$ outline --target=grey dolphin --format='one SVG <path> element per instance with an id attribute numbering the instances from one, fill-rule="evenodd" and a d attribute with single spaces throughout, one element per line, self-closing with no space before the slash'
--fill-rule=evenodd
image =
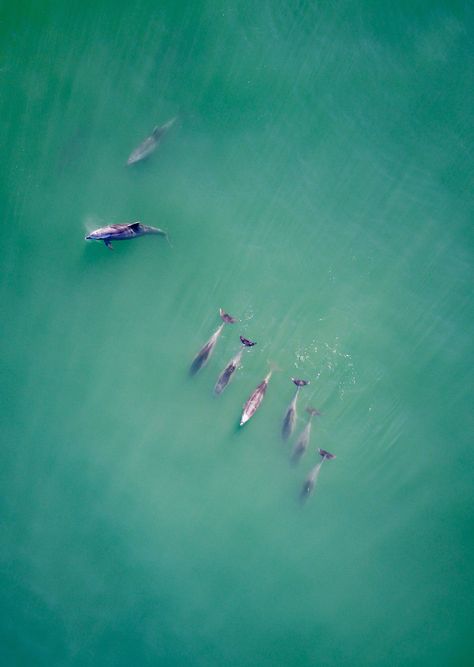
<path id="1" fill-rule="evenodd" d="M 296 386 L 296 390 L 293 398 L 289 405 L 283 421 L 282 428 L 282 436 L 284 440 L 288 439 L 291 435 L 293 431 L 296 419 L 296 404 L 299 391 L 302 386 L 306 386 L 309 382 L 309 381 L 291 378 L 293 382 Z"/>
<path id="2" fill-rule="evenodd" d="M 322 449 L 318 449 L 320 456 L 322 457 L 320 462 L 315 466 L 314 466 L 305 480 L 301 492 L 300 497 L 303 502 L 309 495 L 310 495 L 314 488 L 317 482 L 320 472 L 322 465 L 325 460 L 331 460 L 337 457 L 326 450 Z"/>
<path id="3" fill-rule="evenodd" d="M 226 323 L 231 324 L 235 323 L 237 320 L 227 313 L 224 312 L 222 308 L 220 308 L 219 313 L 222 320 L 222 324 L 217 329 L 210 338 L 199 351 L 192 362 L 190 369 L 190 374 L 193 375 L 197 373 L 208 361 L 214 349 L 218 339 Z"/>
<path id="4" fill-rule="evenodd" d="M 220 374 L 213 391 L 218 395 L 224 391 L 231 379 L 235 371 L 238 367 L 243 353 L 245 349 L 254 346 L 256 343 L 247 339 L 240 335 L 240 339 L 242 346 L 237 354 L 233 357 Z"/>
<path id="5" fill-rule="evenodd" d="M 172 126 L 175 122 L 176 116 L 161 126 L 156 126 L 153 130 L 152 134 L 145 139 L 130 155 L 127 161 L 127 165 L 129 166 L 142 160 L 150 156 L 157 148 L 162 138 Z"/>
<path id="6" fill-rule="evenodd" d="M 309 418 L 294 447 L 292 454 L 291 459 L 293 463 L 297 463 L 306 451 L 309 445 L 312 423 L 313 416 L 322 414 L 318 410 L 309 407 L 305 410 L 309 413 Z"/>
<path id="7" fill-rule="evenodd" d="M 126 240 L 145 235 L 156 234 L 167 237 L 167 233 L 161 229 L 144 225 L 141 222 L 137 221 L 132 223 L 116 224 L 109 225 L 95 230 L 85 237 L 85 240 L 96 240 L 103 241 L 108 248 L 112 248 L 111 241 Z"/>
<path id="8" fill-rule="evenodd" d="M 271 377 L 273 372 L 272 368 L 261 383 L 256 388 L 247 400 L 244 406 L 240 422 L 240 426 L 244 425 L 255 413 L 263 400 Z"/>

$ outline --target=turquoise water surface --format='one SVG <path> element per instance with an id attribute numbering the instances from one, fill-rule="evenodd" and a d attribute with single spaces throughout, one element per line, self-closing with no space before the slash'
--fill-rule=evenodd
<path id="1" fill-rule="evenodd" d="M 16 666 L 366 666 L 470 666 L 474 663 L 472 566 L 473 448 L 472 373 L 474 10 L 468 2 L 178 2 L 105 2 L 3 2 L 0 17 L 0 76 L 2 244 L 1 554 L 2 664 Z M 320 408 L 309 450 L 298 466 L 288 464 L 292 445 L 279 436 L 284 412 L 293 394 L 292 375 L 312 381 L 300 392 L 296 433 L 304 427 L 306 406 Z M 152 236 L 116 244 L 113 252 L 83 237 L 97 226 L 135 220 L 168 230 L 171 242 Z M 192 379 L 187 372 L 194 355 L 219 324 L 219 306 L 241 320 L 225 327 L 209 365 Z M 127 169 L 127 156 L 153 129 L 176 115 L 178 120 L 150 160 Z M 224 394 L 212 396 L 217 375 L 239 347 L 239 334 L 257 341 Z M 274 363 L 277 367 L 261 408 L 245 429 L 238 426 L 243 403 Z M 315 492 L 303 507 L 298 501 L 302 481 L 318 460 L 317 446 L 338 455 L 324 464 Z"/>

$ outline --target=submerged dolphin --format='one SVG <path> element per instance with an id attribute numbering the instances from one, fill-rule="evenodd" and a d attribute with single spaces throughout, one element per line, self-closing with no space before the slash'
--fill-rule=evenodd
<path id="1" fill-rule="evenodd" d="M 318 449 L 319 453 L 322 458 L 320 462 L 311 470 L 308 476 L 304 481 L 300 496 L 301 500 L 303 501 L 310 495 L 314 488 L 317 482 L 318 477 L 320 473 L 321 467 L 325 460 L 331 460 L 337 457 L 324 449 Z"/>
<path id="2" fill-rule="evenodd" d="M 294 447 L 292 454 L 291 459 L 293 463 L 297 463 L 306 451 L 309 444 L 311 431 L 312 423 L 313 416 L 322 414 L 318 410 L 309 407 L 305 410 L 309 413 L 309 418 Z"/>
<path id="3" fill-rule="evenodd" d="M 236 370 L 240 364 L 241 357 L 245 349 L 254 346 L 256 343 L 249 340 L 241 336 L 240 339 L 242 346 L 237 354 L 233 357 L 220 374 L 213 391 L 218 395 L 226 388 Z"/>
<path id="4" fill-rule="evenodd" d="M 197 373 L 208 361 L 214 349 L 218 339 L 226 323 L 231 324 L 235 323 L 237 320 L 228 314 L 224 312 L 222 308 L 220 308 L 219 313 L 222 320 L 222 323 L 207 342 L 203 346 L 194 358 L 190 368 L 190 374 L 193 375 Z"/>
<path id="5" fill-rule="evenodd" d="M 255 413 L 259 407 L 265 395 L 269 381 L 274 370 L 272 369 L 249 397 L 244 406 L 240 422 L 240 426 L 244 425 Z"/>
<path id="6" fill-rule="evenodd" d="M 283 421 L 282 428 L 282 436 L 284 440 L 288 439 L 291 435 L 293 431 L 296 419 L 296 404 L 299 391 L 302 386 L 306 386 L 310 382 L 308 381 L 299 379 L 291 378 L 293 382 L 296 386 L 296 390 L 293 398 L 289 405 Z"/>
<path id="7" fill-rule="evenodd" d="M 130 155 L 127 161 L 127 165 L 129 166 L 146 158 L 154 152 L 158 146 L 162 138 L 175 122 L 176 118 L 173 118 L 161 126 L 156 126 L 151 135 L 146 138 Z"/>
<path id="8" fill-rule="evenodd" d="M 141 222 L 137 221 L 132 223 L 118 224 L 109 225 L 95 230 L 85 237 L 85 240 L 96 240 L 103 241 L 108 248 L 112 248 L 111 241 L 125 240 L 145 235 L 156 234 L 167 237 L 167 233 L 161 229 L 144 225 Z"/>

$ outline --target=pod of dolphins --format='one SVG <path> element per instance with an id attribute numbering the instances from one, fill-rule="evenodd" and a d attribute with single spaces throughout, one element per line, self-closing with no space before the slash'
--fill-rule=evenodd
<path id="1" fill-rule="evenodd" d="M 226 324 L 235 324 L 238 320 L 221 309 L 219 313 L 222 322 L 216 330 L 200 349 L 192 361 L 189 371 L 192 377 L 207 364 L 215 348 L 219 338 Z M 235 372 L 239 368 L 242 356 L 245 350 L 254 346 L 257 343 L 241 336 L 240 340 L 242 344 L 238 351 L 230 360 L 218 376 L 214 389 L 216 395 L 221 394 L 228 385 Z M 267 374 L 250 395 L 244 405 L 240 420 L 241 427 L 247 423 L 254 415 L 261 405 L 266 393 L 271 378 L 275 368 L 271 368 Z M 283 440 L 288 440 L 292 435 L 295 427 L 297 416 L 297 401 L 301 388 L 309 384 L 309 380 L 290 378 L 296 387 L 294 395 L 287 408 L 282 424 L 281 432 Z M 313 416 L 322 414 L 313 407 L 309 407 L 305 409 L 309 416 L 306 424 L 297 439 L 292 451 L 290 459 L 293 464 L 298 463 L 308 448 L 310 441 Z M 301 501 L 305 501 L 315 488 L 323 462 L 337 457 L 324 449 L 317 449 L 321 460 L 310 471 L 303 484 L 300 495 Z"/>
<path id="2" fill-rule="evenodd" d="M 111 224 L 97 229 L 88 234 L 84 239 L 102 241 L 108 249 L 112 249 L 112 241 L 128 240 L 146 235 L 161 235 L 168 239 L 167 232 L 155 227 L 144 225 L 139 220 L 131 223 Z M 238 320 L 221 309 L 219 313 L 222 322 L 197 353 L 192 362 L 189 371 L 192 376 L 202 369 L 209 361 L 226 324 L 235 324 Z M 175 123 L 177 118 L 173 118 L 163 125 L 155 127 L 153 131 L 130 155 L 126 164 L 130 166 L 147 159 L 156 149 L 164 136 Z M 240 365 L 242 356 L 245 351 L 253 347 L 257 343 L 240 335 L 241 346 L 220 373 L 214 387 L 214 394 L 219 395 L 226 389 Z M 275 368 L 271 367 L 267 374 L 250 395 L 244 405 L 240 420 L 241 428 L 252 418 L 261 405 L 267 391 L 269 383 Z M 294 395 L 288 406 L 282 423 L 281 432 L 283 440 L 287 441 L 293 434 L 297 418 L 297 401 L 301 388 L 309 384 L 309 380 L 290 378 L 296 387 Z M 308 448 L 310 441 L 313 417 L 322 413 L 312 407 L 307 407 L 308 419 L 293 448 L 290 459 L 293 464 L 297 464 Z M 334 454 L 319 448 L 318 452 L 321 459 L 310 471 L 303 484 L 300 494 L 301 501 L 306 500 L 315 488 L 324 461 L 336 458 Z"/>

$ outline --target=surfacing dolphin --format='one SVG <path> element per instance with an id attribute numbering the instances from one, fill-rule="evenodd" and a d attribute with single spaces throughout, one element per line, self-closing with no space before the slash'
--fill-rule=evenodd
<path id="1" fill-rule="evenodd" d="M 271 377 L 274 369 L 271 369 L 263 380 L 249 397 L 244 406 L 240 422 L 240 426 L 244 425 L 255 413 L 259 407 L 264 397 Z"/>
<path id="2" fill-rule="evenodd" d="M 222 393 L 229 383 L 235 371 L 239 367 L 242 355 L 245 349 L 254 346 L 256 343 L 247 339 L 240 335 L 240 339 L 242 346 L 239 351 L 230 361 L 223 370 L 219 376 L 214 389 L 215 394 L 218 395 Z"/>
<path id="3" fill-rule="evenodd" d="M 127 166 L 129 166 L 145 159 L 151 155 L 155 151 L 163 137 L 176 121 L 176 116 L 161 126 L 156 126 L 153 130 L 152 134 L 145 139 L 130 155 L 127 161 Z"/>
<path id="4" fill-rule="evenodd" d="M 309 413 L 309 417 L 308 421 L 300 435 L 293 449 L 291 459 L 292 463 L 297 463 L 307 450 L 309 444 L 312 425 L 312 420 L 315 415 L 320 415 L 321 413 L 317 410 L 313 408 L 309 407 L 305 410 Z"/>
<path id="5" fill-rule="evenodd" d="M 282 436 L 284 440 L 288 439 L 291 435 L 293 431 L 296 419 L 296 404 L 299 391 L 302 386 L 306 386 L 310 382 L 308 381 L 299 379 L 291 378 L 293 383 L 296 385 L 296 390 L 293 398 L 289 405 L 283 421 L 282 428 Z"/>
<path id="6" fill-rule="evenodd" d="M 320 456 L 322 457 L 320 462 L 311 470 L 308 476 L 304 481 L 300 496 L 301 500 L 302 501 L 306 500 L 313 490 L 317 482 L 320 471 L 323 464 L 325 460 L 331 460 L 337 457 L 324 449 L 318 449 Z"/>
<path id="7" fill-rule="evenodd" d="M 208 361 L 214 349 L 218 339 L 226 323 L 227 324 L 234 324 L 237 320 L 227 313 L 224 312 L 222 308 L 220 308 L 219 313 L 222 320 L 222 324 L 217 329 L 196 355 L 190 367 L 190 374 L 193 375 L 197 373 Z"/>
<path id="8" fill-rule="evenodd" d="M 132 223 L 116 224 L 109 225 L 95 230 L 85 237 L 85 240 L 94 240 L 103 241 L 108 248 L 112 249 L 111 241 L 127 240 L 145 235 L 153 235 L 157 234 L 167 237 L 167 233 L 161 229 L 144 225 L 141 222 L 137 221 Z"/>

